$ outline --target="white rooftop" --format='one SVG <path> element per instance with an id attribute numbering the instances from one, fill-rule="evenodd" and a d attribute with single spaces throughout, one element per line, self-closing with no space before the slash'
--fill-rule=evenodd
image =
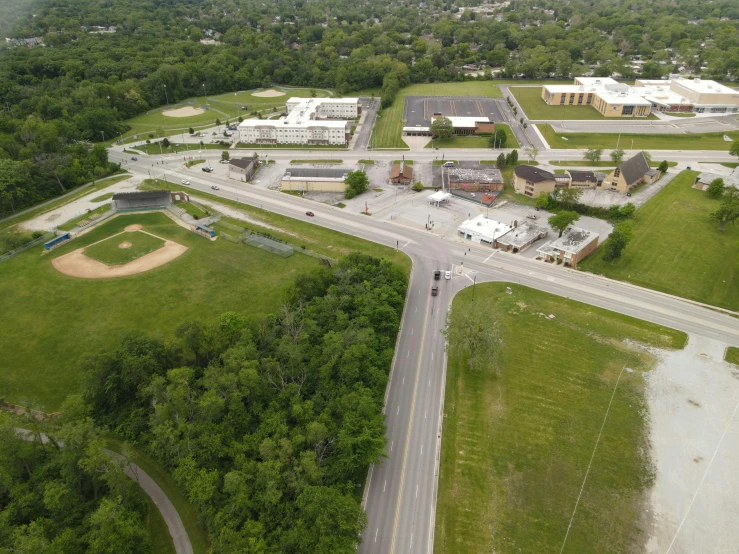
<path id="1" fill-rule="evenodd" d="M 359 98 L 356 97 L 352 98 L 336 98 L 332 97 L 314 98 L 295 97 L 291 97 L 287 102 L 293 103 L 294 102 L 312 101 L 318 104 L 324 103 L 347 104 L 356 104 L 359 102 Z"/>
<path id="2" fill-rule="evenodd" d="M 563 235 L 545 244 L 536 251 L 542 254 L 550 254 L 558 252 L 562 252 L 571 254 L 575 254 L 579 252 L 593 241 L 599 237 L 599 234 L 582 228 L 575 227 L 571 227 L 564 231 Z"/>
<path id="3" fill-rule="evenodd" d="M 738 91 L 729 87 L 712 80 L 694 79 L 676 79 L 674 82 L 692 91 L 699 93 L 733 94 L 737 94 Z"/>
<path id="4" fill-rule="evenodd" d="M 438 191 L 428 196 L 428 200 L 431 202 L 442 202 L 448 199 L 452 196 L 450 193 L 447 193 L 442 191 Z"/>
<path id="5" fill-rule="evenodd" d="M 465 127 L 470 128 L 475 127 L 475 123 L 479 122 L 482 123 L 489 123 L 490 119 L 487 117 L 464 117 L 448 116 L 447 118 L 450 120 L 454 128 L 460 128 Z"/>
<path id="6" fill-rule="evenodd" d="M 499 237 L 511 230 L 510 226 L 500 222 L 487 218 L 484 213 L 473 218 L 466 220 L 459 226 L 458 230 L 471 234 L 479 234 L 492 242 L 494 238 Z"/>

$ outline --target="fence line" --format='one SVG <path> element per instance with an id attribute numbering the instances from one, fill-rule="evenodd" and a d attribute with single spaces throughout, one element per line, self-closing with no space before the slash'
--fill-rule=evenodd
<path id="1" fill-rule="evenodd" d="M 0 263 L 7 260 L 22 252 L 31 248 L 37 245 L 48 241 L 55 237 L 57 233 L 49 232 L 42 236 L 29 242 L 24 245 L 20 247 L 0 255 Z"/>
<path id="2" fill-rule="evenodd" d="M 97 225 L 115 215 L 118 211 L 112 204 L 108 211 L 104 212 L 97 218 L 89 222 L 85 225 L 80 227 L 76 227 L 70 231 L 76 236 L 79 233 Z"/>

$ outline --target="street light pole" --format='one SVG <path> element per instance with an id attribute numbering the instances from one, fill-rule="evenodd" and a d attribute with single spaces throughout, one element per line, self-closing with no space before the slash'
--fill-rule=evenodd
<path id="1" fill-rule="evenodd" d="M 165 97 L 167 104 L 167 106 L 169 106 L 167 90 L 166 89 L 166 84 L 164 84 L 163 87 L 164 87 Z"/>

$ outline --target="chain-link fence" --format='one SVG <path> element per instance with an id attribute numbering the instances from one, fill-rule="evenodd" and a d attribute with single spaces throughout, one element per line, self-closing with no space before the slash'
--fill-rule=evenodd
<path id="1" fill-rule="evenodd" d="M 3 253 L 0 257 L 0 263 L 7 260 L 22 252 L 27 250 L 37 245 L 48 241 L 52 239 L 56 236 L 55 233 L 48 233 L 27 243 L 22 246 L 10 251 Z"/>

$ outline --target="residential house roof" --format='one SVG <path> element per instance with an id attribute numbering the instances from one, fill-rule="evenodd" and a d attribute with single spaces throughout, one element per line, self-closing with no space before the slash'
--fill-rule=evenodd
<path id="1" fill-rule="evenodd" d="M 620 171 L 628 185 L 635 183 L 644 177 L 650 170 L 649 162 L 643 152 L 640 152 L 619 166 Z"/>
<path id="2" fill-rule="evenodd" d="M 597 182 L 597 178 L 594 172 L 590 171 L 567 170 L 568 175 L 569 174 L 572 181 L 581 182 Z"/>
<path id="3" fill-rule="evenodd" d="M 514 172 L 516 176 L 530 182 L 535 183 L 554 180 L 555 176 L 550 172 L 535 166 L 525 165 L 515 167 Z"/>
<path id="4" fill-rule="evenodd" d="M 243 158 L 234 158 L 230 159 L 229 164 L 242 169 L 248 169 L 257 161 L 253 158 L 241 157 Z"/>
<path id="5" fill-rule="evenodd" d="M 407 164 L 403 164 L 402 177 L 403 179 L 407 179 L 409 180 L 413 178 L 413 167 Z M 396 164 L 391 167 L 391 171 L 390 175 L 391 179 L 396 179 L 400 177 L 401 173 L 400 164 Z"/>

